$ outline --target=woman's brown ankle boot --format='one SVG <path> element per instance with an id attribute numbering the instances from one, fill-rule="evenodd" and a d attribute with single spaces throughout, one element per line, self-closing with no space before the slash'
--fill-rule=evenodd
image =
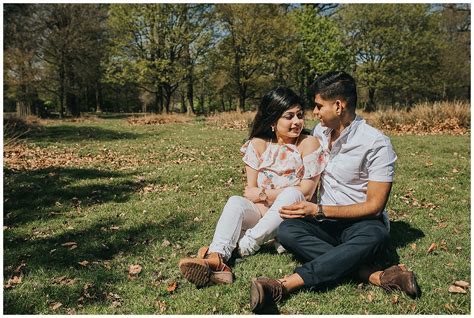
<path id="1" fill-rule="evenodd" d="M 225 264 L 220 254 L 215 252 L 207 253 L 207 247 L 199 249 L 198 258 L 185 258 L 180 260 L 179 265 L 180 271 L 187 280 L 199 287 L 208 285 L 212 283 L 219 284 L 228 284 L 233 282 L 232 269 Z"/>

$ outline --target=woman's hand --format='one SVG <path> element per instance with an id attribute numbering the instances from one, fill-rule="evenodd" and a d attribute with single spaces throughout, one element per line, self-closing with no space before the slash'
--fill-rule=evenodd
<path id="1" fill-rule="evenodd" d="M 244 197 L 246 198 L 252 202 L 256 203 L 261 201 L 259 197 L 259 195 L 261 192 L 261 188 L 256 187 L 252 187 L 246 186 L 244 190 Z"/>
<path id="2" fill-rule="evenodd" d="M 295 203 L 289 206 L 285 206 L 281 207 L 279 211 L 280 213 L 280 217 L 284 219 L 297 218 L 303 218 L 307 216 L 315 216 L 317 212 L 317 205 L 311 202 L 303 201 L 301 202 Z"/>

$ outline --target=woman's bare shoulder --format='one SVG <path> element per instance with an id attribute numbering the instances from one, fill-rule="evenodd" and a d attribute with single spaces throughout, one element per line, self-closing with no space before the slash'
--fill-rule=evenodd
<path id="1" fill-rule="evenodd" d="M 315 151 L 320 147 L 320 143 L 318 139 L 318 138 L 315 137 L 310 135 L 302 135 L 300 138 L 299 149 L 302 155 L 304 156 L 309 154 Z"/>
<path id="2" fill-rule="evenodd" d="M 266 148 L 267 141 L 261 138 L 255 137 L 250 140 L 250 141 L 254 148 L 257 152 L 259 155 L 263 154 Z"/>

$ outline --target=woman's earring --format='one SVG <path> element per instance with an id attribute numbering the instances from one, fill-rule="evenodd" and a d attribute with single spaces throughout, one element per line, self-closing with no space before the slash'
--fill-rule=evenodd
<path id="1" fill-rule="evenodd" d="M 274 126 L 271 126 L 272 133 L 273 132 L 275 131 Z"/>

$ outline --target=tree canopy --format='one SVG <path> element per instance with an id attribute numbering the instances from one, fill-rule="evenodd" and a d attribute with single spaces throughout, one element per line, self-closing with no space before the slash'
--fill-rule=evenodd
<path id="1" fill-rule="evenodd" d="M 81 112 L 97 111 L 154 112 L 180 112 L 204 114 L 220 111 L 253 109 L 262 95 L 273 86 L 282 85 L 291 87 L 311 103 L 308 88 L 316 76 L 330 70 L 345 70 L 354 75 L 359 86 L 360 106 L 370 111 L 384 105 L 406 108 L 421 100 L 470 99 L 470 4 L 431 5 L 427 4 L 307 4 L 303 5 L 291 4 L 73 4 L 4 4 L 4 110 L 15 110 L 22 116 L 34 114 L 42 116 L 54 111 L 61 115 L 79 116 Z"/>

